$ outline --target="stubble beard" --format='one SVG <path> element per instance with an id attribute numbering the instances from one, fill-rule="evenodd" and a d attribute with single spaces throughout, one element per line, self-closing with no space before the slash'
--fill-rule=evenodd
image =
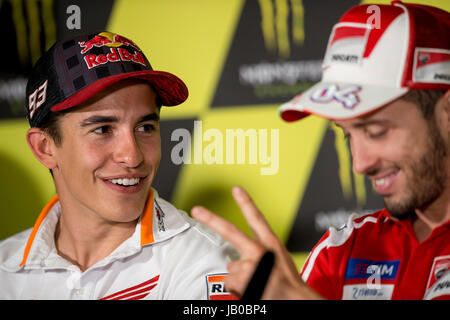
<path id="1" fill-rule="evenodd" d="M 395 201 L 388 198 L 384 199 L 385 206 L 388 212 L 393 216 L 399 219 L 405 219 L 409 217 L 413 214 L 415 209 L 424 210 L 442 194 L 445 187 L 445 182 L 447 178 L 447 174 L 445 170 L 445 157 L 447 154 L 447 147 L 433 119 L 428 122 L 428 142 L 420 158 L 416 159 L 410 157 L 407 162 L 403 167 L 405 170 L 407 184 L 404 197 L 400 200 Z"/>

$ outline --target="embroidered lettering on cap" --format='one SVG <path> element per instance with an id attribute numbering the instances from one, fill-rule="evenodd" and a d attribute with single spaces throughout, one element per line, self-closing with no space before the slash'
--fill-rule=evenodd
<path id="1" fill-rule="evenodd" d="M 29 95 L 28 100 L 29 117 L 32 119 L 36 111 L 41 105 L 45 103 L 46 99 L 47 89 L 48 80 L 45 80 L 43 84 L 42 84 L 33 92 Z"/>
<path id="2" fill-rule="evenodd" d="M 337 26 L 333 29 L 328 46 L 325 58 L 324 59 L 324 66 L 329 66 L 330 63 L 348 63 L 357 64 L 361 62 L 366 48 L 369 31 L 366 25 L 352 26 L 342 25 L 344 26 Z"/>
<path id="3" fill-rule="evenodd" d="M 427 48 L 421 48 L 419 47 L 415 49 L 415 56 L 413 68 L 413 79 L 415 82 L 438 83 L 450 83 L 450 50 Z"/>
<path id="4" fill-rule="evenodd" d="M 137 51 L 132 54 L 127 50 L 123 48 L 110 48 L 110 53 L 97 55 L 93 54 L 85 55 L 84 59 L 88 68 L 91 69 L 109 62 L 128 61 L 146 66 L 146 63 L 142 53 Z"/>
<path id="5" fill-rule="evenodd" d="M 329 85 L 325 85 L 320 87 L 315 91 L 311 94 L 310 99 L 315 102 L 324 103 L 328 103 L 334 100 L 340 102 L 345 108 L 352 109 L 360 102 L 359 96 L 356 94 L 361 90 L 361 86 L 351 85 L 344 88 L 340 88 L 337 84 L 331 84 Z"/>

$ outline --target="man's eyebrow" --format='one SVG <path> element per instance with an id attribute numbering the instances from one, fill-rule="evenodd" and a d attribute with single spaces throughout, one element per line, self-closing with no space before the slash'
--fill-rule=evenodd
<path id="1" fill-rule="evenodd" d="M 365 127 L 369 125 L 385 124 L 389 121 L 386 119 L 369 119 L 371 120 L 366 120 L 359 122 L 358 122 L 354 124 L 353 125 L 354 128 L 360 128 Z"/>
<path id="2" fill-rule="evenodd" d="M 119 122 L 119 118 L 115 116 L 114 116 L 93 115 L 93 116 L 87 118 L 83 120 L 80 124 L 81 127 L 85 127 L 104 123 L 110 123 Z M 155 113 L 150 113 L 139 118 L 138 123 L 144 122 L 147 121 L 159 121 L 160 119 L 159 114 Z"/>
<path id="3" fill-rule="evenodd" d="M 389 122 L 389 120 L 385 119 L 370 119 L 368 120 L 363 120 L 359 122 L 352 124 L 351 127 L 356 128 L 362 128 L 368 126 L 368 125 L 385 124 Z M 338 123 L 334 122 L 334 126 L 335 125 L 343 130 L 345 129 L 340 125 Z"/>
<path id="4" fill-rule="evenodd" d="M 106 123 L 117 122 L 120 120 L 118 118 L 114 116 L 110 116 L 94 115 L 83 120 L 80 124 L 81 127 L 85 127 L 102 123 Z"/>
<path id="5" fill-rule="evenodd" d="M 160 119 L 159 114 L 157 113 L 150 113 L 140 118 L 138 122 L 139 123 L 147 121 L 159 121 Z"/>

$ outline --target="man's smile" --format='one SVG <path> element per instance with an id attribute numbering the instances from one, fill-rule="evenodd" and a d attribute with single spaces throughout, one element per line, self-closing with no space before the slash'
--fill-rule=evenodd
<path id="1" fill-rule="evenodd" d="M 377 193 L 381 195 L 386 195 L 390 192 L 398 174 L 400 171 L 400 169 L 393 169 L 369 178 L 373 181 L 373 185 Z"/>
<path id="2" fill-rule="evenodd" d="M 110 178 L 102 178 L 101 180 L 109 187 L 116 191 L 118 191 L 121 193 L 125 193 L 129 194 L 132 193 L 136 193 L 140 191 L 146 180 L 147 176 L 141 176 L 143 175 L 135 176 L 130 175 L 126 176 L 122 175 L 123 176 L 119 176 Z"/>

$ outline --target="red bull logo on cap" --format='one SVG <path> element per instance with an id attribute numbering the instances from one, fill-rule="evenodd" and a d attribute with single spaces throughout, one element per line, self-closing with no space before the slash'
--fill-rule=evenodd
<path id="1" fill-rule="evenodd" d="M 120 35 L 108 32 L 102 32 L 87 41 L 82 41 L 78 42 L 82 49 L 80 54 L 85 54 L 84 59 L 88 69 L 91 69 L 110 62 L 116 62 L 120 61 L 137 63 L 143 66 L 147 66 L 145 59 L 138 46 L 132 41 Z M 105 46 L 110 47 L 109 52 L 102 54 L 86 54 L 94 47 L 102 47 Z M 130 46 L 134 48 L 135 52 L 131 52 L 125 48 L 121 48 L 121 46 Z"/>
<path id="2" fill-rule="evenodd" d="M 133 54 L 127 50 L 123 48 L 110 48 L 110 52 L 106 54 L 94 55 L 96 54 L 91 54 L 84 56 L 84 59 L 88 68 L 91 69 L 104 64 L 112 62 L 116 62 L 121 61 L 128 62 L 137 63 L 145 67 L 146 63 L 145 59 L 142 53 L 137 51 Z"/>
<path id="3" fill-rule="evenodd" d="M 81 54 L 84 54 L 90 50 L 94 47 L 100 47 L 104 46 L 113 47 L 119 47 L 123 45 L 133 46 L 136 50 L 141 51 L 139 47 L 132 41 L 120 35 L 109 32 L 101 32 L 90 40 L 86 41 L 79 42 L 80 47 L 82 47 Z"/>

